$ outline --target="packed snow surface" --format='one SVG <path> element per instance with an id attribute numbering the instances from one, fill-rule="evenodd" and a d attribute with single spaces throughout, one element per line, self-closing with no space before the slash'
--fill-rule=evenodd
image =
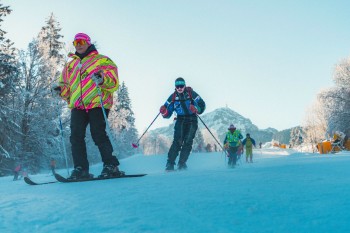
<path id="1" fill-rule="evenodd" d="M 350 152 L 342 152 L 335 154 L 325 155 L 302 153 L 291 150 L 269 148 L 254 150 L 254 163 L 246 163 L 244 156 L 232 170 L 226 166 L 227 160 L 222 153 L 192 153 L 189 159 L 187 171 L 165 173 L 166 155 L 144 156 L 140 155 L 121 160 L 120 168 L 128 174 L 147 173 L 145 177 L 120 179 L 75 183 L 58 183 L 36 186 L 27 185 L 23 180 L 12 181 L 12 177 L 0 177 L 0 232 L 123 232 L 127 233 L 138 232 L 162 233 L 209 232 L 244 232 L 248 233 L 257 232 L 295 233 L 350 232 Z M 29 175 L 35 181 L 53 181 L 54 177 L 48 171 L 37 175 Z M 102 168 L 101 164 L 90 167 L 91 172 L 98 175 Z M 67 177 L 67 169 L 57 171 Z"/>

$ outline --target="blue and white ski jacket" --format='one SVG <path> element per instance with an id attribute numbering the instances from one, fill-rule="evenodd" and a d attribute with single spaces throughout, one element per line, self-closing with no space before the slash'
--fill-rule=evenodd
<path id="1" fill-rule="evenodd" d="M 168 114 L 164 116 L 163 114 L 164 119 L 165 118 L 170 118 L 175 110 L 175 113 L 176 111 L 177 117 L 196 116 L 189 108 L 190 104 L 193 104 L 196 108 L 198 110 L 198 114 L 202 114 L 204 111 L 206 106 L 205 103 L 201 97 L 194 91 L 188 87 L 186 87 L 185 91 L 181 94 L 176 91 L 172 94 L 171 94 L 167 100 L 164 105 L 167 109 L 168 110 Z"/>

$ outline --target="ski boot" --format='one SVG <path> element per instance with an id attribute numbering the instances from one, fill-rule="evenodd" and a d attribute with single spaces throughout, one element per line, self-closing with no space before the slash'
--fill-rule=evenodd
<path id="1" fill-rule="evenodd" d="M 82 167 L 79 166 L 77 167 L 72 171 L 71 176 L 66 179 L 71 180 L 89 179 L 94 177 L 93 176 L 92 174 L 89 174 L 88 170 L 83 170 Z"/>
<path id="2" fill-rule="evenodd" d="M 169 172 L 174 171 L 174 163 L 168 161 L 166 165 L 166 167 L 165 171 Z"/>
<path id="3" fill-rule="evenodd" d="M 178 170 L 187 170 L 187 166 L 185 162 L 182 162 L 178 163 Z"/>
<path id="4" fill-rule="evenodd" d="M 101 173 L 99 177 L 100 178 L 117 177 L 119 177 L 125 175 L 125 172 L 119 170 L 118 166 L 113 164 L 105 164 Z"/>

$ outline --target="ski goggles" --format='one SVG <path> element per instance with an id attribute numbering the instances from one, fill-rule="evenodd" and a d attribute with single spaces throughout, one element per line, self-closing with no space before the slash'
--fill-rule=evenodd
<path id="1" fill-rule="evenodd" d="M 84 40 L 82 39 L 77 39 L 73 41 L 73 45 L 75 46 L 80 45 L 84 45 L 88 43 Z"/>
<path id="2" fill-rule="evenodd" d="M 184 88 L 185 85 L 176 85 L 175 87 L 176 89 L 180 89 Z"/>
<path id="3" fill-rule="evenodd" d="M 179 80 L 175 82 L 175 86 L 184 85 L 185 85 L 185 81 L 181 80 Z"/>

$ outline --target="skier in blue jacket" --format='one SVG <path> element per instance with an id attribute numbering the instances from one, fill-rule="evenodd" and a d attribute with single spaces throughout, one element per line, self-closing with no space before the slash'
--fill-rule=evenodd
<path id="1" fill-rule="evenodd" d="M 175 80 L 175 92 L 169 96 L 165 104 L 160 107 L 160 112 L 164 118 L 170 118 L 174 112 L 177 114 L 176 121 L 174 128 L 174 138 L 171 146 L 168 153 L 168 158 L 166 166 L 166 171 L 170 171 L 174 170 L 175 161 L 178 156 L 180 151 L 180 157 L 178 163 L 178 170 L 188 169 L 186 163 L 188 159 L 190 153 L 192 149 L 193 140 L 195 136 L 198 126 L 197 114 L 202 114 L 205 109 L 205 103 L 201 97 L 194 91 L 193 91 L 191 87 L 187 87 L 184 79 L 180 77 Z"/>

